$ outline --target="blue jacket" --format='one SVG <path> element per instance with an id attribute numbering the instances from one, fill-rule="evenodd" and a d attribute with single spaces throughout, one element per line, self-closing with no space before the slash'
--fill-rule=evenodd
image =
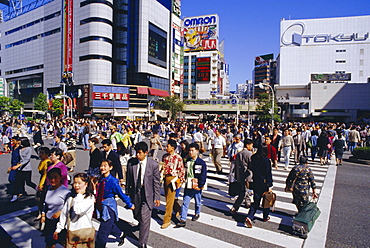
<path id="1" fill-rule="evenodd" d="M 198 157 L 195 161 L 193 168 L 194 177 L 198 179 L 198 187 L 201 188 L 205 185 L 207 177 L 207 166 L 205 162 L 205 161 Z M 185 170 L 185 180 L 187 176 L 187 169 L 188 171 L 187 165 L 187 161 L 191 160 L 190 159 L 189 157 L 187 158 L 186 158 L 184 162 Z"/>

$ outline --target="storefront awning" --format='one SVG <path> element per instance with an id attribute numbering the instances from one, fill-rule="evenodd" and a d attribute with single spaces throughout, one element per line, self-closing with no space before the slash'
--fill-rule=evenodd
<path id="1" fill-rule="evenodd" d="M 169 92 L 164 90 L 155 89 L 151 88 L 149 88 L 149 91 L 150 95 L 160 96 L 161 97 L 165 97 L 169 96 Z"/>
<path id="2" fill-rule="evenodd" d="M 143 94 L 147 95 L 148 93 L 148 88 L 142 87 L 137 87 L 137 94 Z"/>

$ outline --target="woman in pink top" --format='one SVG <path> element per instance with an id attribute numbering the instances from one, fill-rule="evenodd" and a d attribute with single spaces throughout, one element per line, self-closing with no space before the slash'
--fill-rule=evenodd
<path id="1" fill-rule="evenodd" d="M 68 188 L 68 179 L 67 177 L 68 173 L 68 169 L 66 165 L 62 162 L 61 161 L 63 153 L 63 152 L 61 149 L 57 148 L 52 148 L 50 152 L 50 157 L 49 157 L 52 163 L 50 166 L 48 166 L 47 172 L 53 168 L 60 168 L 62 177 L 61 180 L 62 185 L 63 185 Z M 47 178 L 47 185 L 51 185 L 50 184 Z"/>

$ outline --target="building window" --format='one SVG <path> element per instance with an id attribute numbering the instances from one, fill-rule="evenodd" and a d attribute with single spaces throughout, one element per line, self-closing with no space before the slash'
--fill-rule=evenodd
<path id="1" fill-rule="evenodd" d="M 29 71 L 36 70 L 44 68 L 44 66 L 42 65 L 38 65 L 34 66 L 18 69 L 10 71 L 5 71 L 5 75 L 9 75 L 17 73 L 25 72 Z"/>
<path id="2" fill-rule="evenodd" d="M 41 38 L 57 33 L 58 33 L 62 30 L 60 28 L 56 28 L 58 29 L 51 30 L 44 33 L 33 36 L 16 42 L 5 45 L 5 47 L 6 49 L 15 46 L 30 42 L 31 41 Z"/>
<path id="3" fill-rule="evenodd" d="M 79 61 L 94 60 L 103 60 L 112 61 L 112 58 L 108 56 L 100 55 L 84 55 L 86 56 L 81 56 L 79 57 Z"/>
<path id="4" fill-rule="evenodd" d="M 335 71 L 336 74 L 344 74 L 346 72 L 344 71 Z"/>
<path id="5" fill-rule="evenodd" d="M 109 38 L 98 36 L 87 36 L 89 37 L 85 37 L 80 39 L 80 43 L 82 43 L 90 41 L 102 41 L 107 42 L 111 44 L 113 43 L 111 39 Z"/>
<path id="6" fill-rule="evenodd" d="M 336 60 L 336 63 L 346 63 L 346 61 L 344 60 Z"/>
<path id="7" fill-rule="evenodd" d="M 100 22 L 108 24 L 112 26 L 113 26 L 113 25 L 112 21 L 109 20 L 104 18 L 96 17 L 91 17 L 80 21 L 80 25 L 82 25 L 92 22 Z"/>
<path id="8" fill-rule="evenodd" d="M 364 55 L 364 49 L 360 49 L 360 55 Z"/>
<path id="9" fill-rule="evenodd" d="M 342 50 L 336 50 L 337 53 L 344 52 L 346 52 L 346 50 L 344 49 Z"/>
<path id="10" fill-rule="evenodd" d="M 362 77 L 363 77 L 363 70 L 360 70 L 359 72 L 359 76 Z"/>
<path id="11" fill-rule="evenodd" d="M 59 11 L 52 14 L 46 16 L 42 18 L 38 19 L 34 21 L 23 25 L 10 30 L 5 32 L 5 35 L 8 35 L 21 30 L 32 26 L 41 22 L 49 20 L 53 18 L 61 15 L 61 12 Z"/>
<path id="12" fill-rule="evenodd" d="M 94 3 L 99 3 L 107 5 L 112 8 L 113 8 L 113 4 L 111 2 L 104 0 L 86 0 L 88 1 L 84 1 L 80 3 L 80 7 L 81 7 Z"/>
<path id="13" fill-rule="evenodd" d="M 364 64 L 364 60 L 360 60 L 359 62 L 360 66 L 363 66 Z"/>

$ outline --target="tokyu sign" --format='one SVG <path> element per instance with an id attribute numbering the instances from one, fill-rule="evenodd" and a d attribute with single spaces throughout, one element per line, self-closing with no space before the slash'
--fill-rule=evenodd
<path id="1" fill-rule="evenodd" d="M 313 44 L 326 43 L 353 42 L 366 41 L 369 37 L 369 32 L 361 33 L 339 33 L 331 34 L 327 33 L 321 34 L 305 34 L 306 27 L 304 23 L 300 22 L 296 22 L 287 27 L 281 36 L 281 43 L 286 46 L 293 45 L 298 46 L 306 44 L 310 44 L 315 43 Z"/>

